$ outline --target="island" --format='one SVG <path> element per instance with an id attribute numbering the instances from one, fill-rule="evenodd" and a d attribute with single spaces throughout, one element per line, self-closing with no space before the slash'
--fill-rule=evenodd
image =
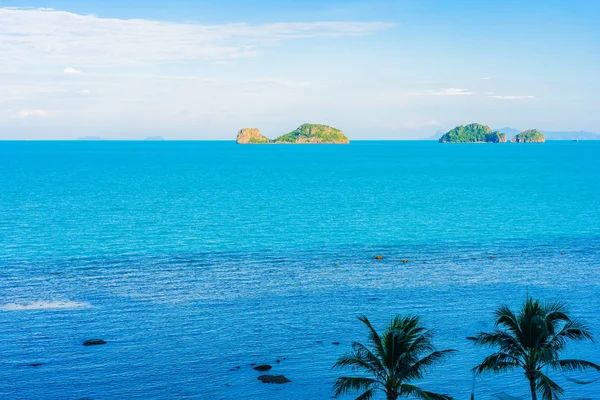
<path id="1" fill-rule="evenodd" d="M 511 142 L 520 143 L 541 143 L 545 142 L 545 138 L 543 134 L 539 131 L 535 129 L 529 129 L 518 134 L 510 140 Z"/>
<path id="2" fill-rule="evenodd" d="M 439 140 L 440 143 L 506 143 L 506 136 L 503 132 L 494 131 L 488 126 L 477 123 L 473 123 L 465 126 L 462 125 L 454 128 L 443 135 Z"/>
<path id="3" fill-rule="evenodd" d="M 165 139 L 161 136 L 149 136 L 151 137 L 147 137 L 143 140 L 150 141 L 164 141 Z"/>
<path id="4" fill-rule="evenodd" d="M 238 132 L 237 141 L 238 144 L 348 144 L 349 140 L 341 130 L 326 125 L 316 124 L 304 124 L 293 131 L 272 140 L 262 135 L 258 128 L 244 128 Z"/>

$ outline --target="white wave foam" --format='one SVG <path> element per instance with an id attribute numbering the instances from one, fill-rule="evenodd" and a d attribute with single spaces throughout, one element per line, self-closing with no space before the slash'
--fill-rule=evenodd
<path id="1" fill-rule="evenodd" d="M 26 303 L 20 304 L 14 303 L 10 303 L 0 306 L 0 310 L 5 311 L 18 311 L 41 310 L 50 310 L 71 309 L 86 308 L 90 306 L 89 304 L 84 302 L 66 301 L 39 301 L 37 302 Z"/>

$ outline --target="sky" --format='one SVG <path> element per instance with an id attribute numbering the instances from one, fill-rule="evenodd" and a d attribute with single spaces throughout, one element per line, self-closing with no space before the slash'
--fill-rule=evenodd
<path id="1" fill-rule="evenodd" d="M 291 131 L 304 122 L 327 124 L 342 129 L 350 139 L 422 139 L 458 125 L 479 122 L 497 128 L 600 132 L 600 0 L 392 0 L 304 0 L 211 0 L 48 0 L 0 1 L 0 139 L 73 139 L 86 136 L 128 140 L 155 136 L 186 140 L 232 140 L 242 127 L 257 127 L 269 138 Z"/>

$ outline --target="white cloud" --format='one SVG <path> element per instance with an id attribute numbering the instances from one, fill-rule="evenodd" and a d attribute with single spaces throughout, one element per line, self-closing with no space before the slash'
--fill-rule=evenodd
<path id="1" fill-rule="evenodd" d="M 475 94 L 473 92 L 469 92 L 468 89 L 454 88 L 445 88 L 437 91 L 431 90 L 426 90 L 422 93 L 418 93 L 413 95 L 437 95 L 448 96 L 467 95 L 471 95 Z"/>
<path id="2" fill-rule="evenodd" d="M 18 113 L 20 118 L 25 118 L 23 119 L 32 118 L 45 118 L 49 116 L 51 114 L 46 110 L 23 110 Z"/>
<path id="3" fill-rule="evenodd" d="M 536 96 L 528 95 L 489 95 L 488 97 L 497 99 L 508 100 L 515 100 L 530 99 L 534 99 L 535 97 Z"/>
<path id="4" fill-rule="evenodd" d="M 176 23 L 135 19 L 129 20 L 98 17 L 48 9 L 26 9 L 0 8 L 0 58 L 6 66 L 9 62 L 14 67 L 27 67 L 34 58 L 42 65 L 56 65 L 75 64 L 81 66 L 100 66 L 145 65 L 203 59 L 220 60 L 256 56 L 264 46 L 284 40 L 321 37 L 360 36 L 391 28 L 393 24 L 378 22 L 292 22 L 251 25 L 244 23 L 212 25 L 204 25 L 193 23 Z M 71 67 L 64 70 L 70 74 Z"/>
<path id="5" fill-rule="evenodd" d="M 481 80 L 488 80 L 492 79 L 488 77 L 485 77 L 481 78 Z"/>
<path id="6" fill-rule="evenodd" d="M 76 69 L 71 67 L 68 67 L 63 70 L 63 72 L 66 74 L 78 74 L 82 72 Z"/>

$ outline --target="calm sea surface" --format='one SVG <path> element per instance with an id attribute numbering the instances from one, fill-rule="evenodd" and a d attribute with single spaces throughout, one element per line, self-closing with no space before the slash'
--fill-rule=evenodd
<path id="1" fill-rule="evenodd" d="M 435 329 L 437 347 L 460 350 L 452 359 L 433 371 L 421 386 L 466 399 L 473 384 L 470 370 L 487 352 L 472 348 L 464 338 L 491 327 L 493 309 L 500 304 L 519 305 L 528 293 L 549 300 L 566 300 L 575 315 L 584 318 L 600 338 L 600 142 L 548 142 L 544 144 L 443 145 L 433 142 L 355 142 L 348 146 L 239 146 L 232 142 L 0 142 L 0 399 L 330 399 L 333 380 L 341 373 L 330 369 L 338 356 L 350 349 L 352 340 L 364 340 L 367 333 L 356 317 L 364 313 L 380 328 L 397 312 L 422 315 L 427 326 Z M 521 373 L 484 377 L 475 381 L 476 398 L 489 399 L 498 391 L 523 397 L 529 390 Z M 258 381 L 250 363 L 268 363 L 294 382 L 284 385 L 266 385 Z M 600 382 L 577 386 L 556 372 L 554 378 L 567 389 L 566 398 L 600 398 Z M 570 355 L 600 362 L 600 343 L 571 346 Z M 84 348 L 82 341 L 101 337 L 108 345 Z"/>

